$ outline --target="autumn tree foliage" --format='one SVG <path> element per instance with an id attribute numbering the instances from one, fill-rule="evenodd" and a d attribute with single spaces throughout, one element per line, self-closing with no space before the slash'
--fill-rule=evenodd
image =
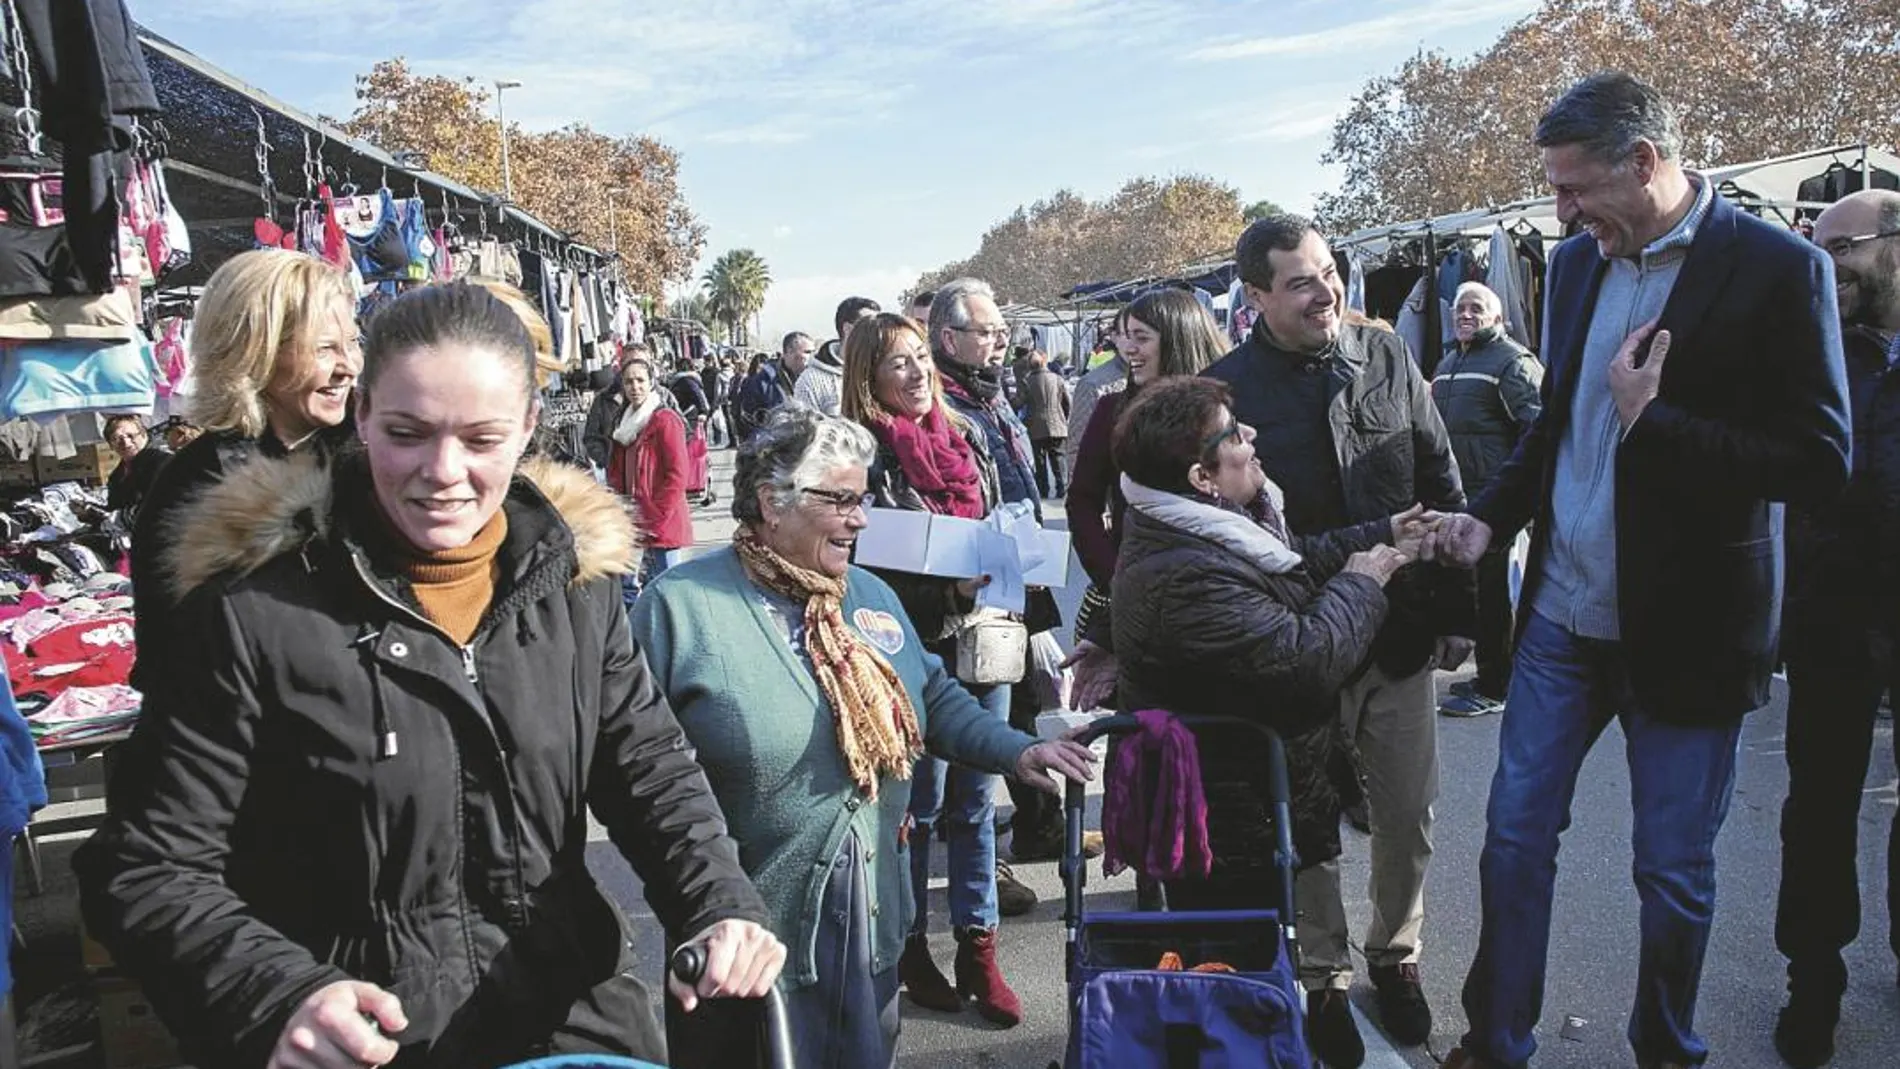
<path id="1" fill-rule="evenodd" d="M 1318 214 L 1332 232 L 1492 205 L 1548 193 L 1531 136 L 1541 112 L 1576 80 L 1601 69 L 1625 70 L 1655 85 L 1679 110 L 1687 163 L 1708 166 L 1767 158 L 1831 144 L 1864 142 L 1886 148 L 1900 141 L 1900 0 L 1545 0 L 1540 9 L 1514 25 L 1484 51 L 1459 60 L 1437 51 L 1417 54 L 1394 73 L 1370 80 L 1337 122 L 1323 160 L 1345 171 L 1336 189 L 1319 197 Z"/>
<path id="2" fill-rule="evenodd" d="M 611 137 L 579 122 L 553 131 L 531 132 L 509 123 L 509 160 L 515 201 L 524 211 L 598 249 L 616 248 L 623 255 L 627 281 L 637 292 L 659 294 L 664 282 L 688 279 L 705 241 L 705 226 L 696 219 L 678 187 L 678 153 L 653 137 Z M 489 89 L 474 79 L 419 75 L 400 57 L 380 62 L 356 80 L 357 107 L 342 129 L 390 152 L 420 152 L 430 170 L 482 191 L 502 190 L 500 134 Z"/>
<path id="3" fill-rule="evenodd" d="M 1161 273 L 1193 262 L 1227 256 L 1244 224 L 1238 191 L 1208 178 L 1191 175 L 1162 180 L 1146 177 L 1133 179 L 1104 201 L 1091 201 L 1068 189 L 1019 209 L 986 231 L 974 256 L 925 273 L 912 292 L 932 288 L 958 276 L 973 276 L 989 281 L 1004 302 L 1048 303 L 1079 283 L 1130 278 Z"/>

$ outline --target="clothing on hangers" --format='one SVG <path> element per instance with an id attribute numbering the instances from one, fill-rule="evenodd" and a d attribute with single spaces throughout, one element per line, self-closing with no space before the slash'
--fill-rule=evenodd
<path id="1" fill-rule="evenodd" d="M 159 108 L 134 26 L 122 0 L 14 0 L 39 75 L 34 81 L 34 100 L 23 102 L 40 110 L 44 133 L 64 145 L 62 190 L 66 241 L 75 271 L 85 281 L 82 289 L 50 288 L 47 293 L 108 292 L 124 273 L 117 244 L 121 204 L 118 182 L 126 152 L 136 143 L 126 117 L 156 114 Z"/>
<path id="2" fill-rule="evenodd" d="M 156 395 L 151 344 L 142 340 L 118 343 L 76 340 L 0 343 L 0 419 L 48 416 L 76 412 L 99 411 L 149 413 Z"/>
<path id="3" fill-rule="evenodd" d="M 155 395 L 160 399 L 186 394 L 186 384 L 189 380 L 189 334 L 190 320 L 183 317 L 169 317 L 156 322 L 154 330 Z"/>
<path id="4" fill-rule="evenodd" d="M 122 288 L 101 295 L 46 296 L 0 301 L 0 340 L 88 339 L 98 341 L 133 341 L 141 338 L 137 305 L 129 291 Z"/>
<path id="5" fill-rule="evenodd" d="M 1420 272 L 1413 286 L 1403 302 L 1395 324 L 1395 328 L 1413 358 L 1422 368 L 1426 363 L 1421 356 L 1425 352 L 1427 324 L 1426 311 L 1427 278 Z"/>
<path id="6" fill-rule="evenodd" d="M 1497 295 L 1502 306 L 1506 334 L 1524 347 L 1534 351 L 1538 348 L 1530 304 L 1530 281 L 1527 266 L 1517 252 L 1516 241 L 1501 224 L 1494 230 L 1489 243 L 1485 283 Z"/>

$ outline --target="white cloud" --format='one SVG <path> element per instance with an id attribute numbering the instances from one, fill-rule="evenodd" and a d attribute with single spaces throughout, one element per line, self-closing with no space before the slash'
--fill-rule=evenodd
<path id="1" fill-rule="evenodd" d="M 1311 56 L 1361 51 L 1420 38 L 1453 27 L 1490 21 L 1505 16 L 1530 13 L 1538 7 L 1537 0 L 1452 0 L 1438 4 L 1428 3 L 1409 9 L 1307 33 L 1249 38 L 1195 49 L 1185 57 L 1190 60 L 1216 61 L 1277 56 Z"/>
<path id="2" fill-rule="evenodd" d="M 758 145 L 778 145 L 798 143 L 809 139 L 810 135 L 805 131 L 783 123 L 761 123 L 718 130 L 701 135 L 700 140 L 715 144 Z"/>
<path id="3" fill-rule="evenodd" d="M 776 239 L 782 239 L 790 237 L 794 232 L 794 228 L 789 225 L 777 225 L 772 228 L 771 233 L 772 237 Z"/>
<path id="4" fill-rule="evenodd" d="M 1326 132 L 1331 128 L 1337 116 L 1347 103 L 1347 97 L 1343 95 L 1338 98 L 1261 114 L 1257 123 L 1240 122 L 1232 131 L 1235 140 L 1258 143 L 1282 143 L 1296 141 Z"/>

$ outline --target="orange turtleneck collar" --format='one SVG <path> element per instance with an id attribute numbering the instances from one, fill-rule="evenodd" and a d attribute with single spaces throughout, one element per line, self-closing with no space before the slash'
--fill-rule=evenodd
<path id="1" fill-rule="evenodd" d="M 506 538 L 508 529 L 505 509 L 501 509 L 464 547 L 421 554 L 410 548 L 399 561 L 415 595 L 427 616 L 459 644 L 466 645 L 471 640 L 492 600 L 499 572 L 498 552 Z"/>

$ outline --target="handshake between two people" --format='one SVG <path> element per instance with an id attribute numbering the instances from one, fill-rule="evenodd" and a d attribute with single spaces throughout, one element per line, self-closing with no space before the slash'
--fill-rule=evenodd
<path id="1" fill-rule="evenodd" d="M 1427 509 L 1423 504 L 1415 504 L 1410 508 L 1391 517 L 1391 543 L 1353 554 L 1344 565 L 1343 572 L 1368 576 L 1383 587 L 1399 569 L 1417 560 L 1433 558 L 1427 554 L 1446 520 L 1459 518 Z"/>
<path id="2" fill-rule="evenodd" d="M 1383 584 L 1398 568 L 1417 560 L 1431 561 L 1459 568 L 1474 568 L 1490 547 L 1494 533 L 1489 525 L 1468 513 L 1442 513 L 1426 509 L 1424 505 L 1416 505 L 1391 517 L 1392 544 L 1352 555 L 1345 567 L 1346 571 L 1369 575 Z"/>

